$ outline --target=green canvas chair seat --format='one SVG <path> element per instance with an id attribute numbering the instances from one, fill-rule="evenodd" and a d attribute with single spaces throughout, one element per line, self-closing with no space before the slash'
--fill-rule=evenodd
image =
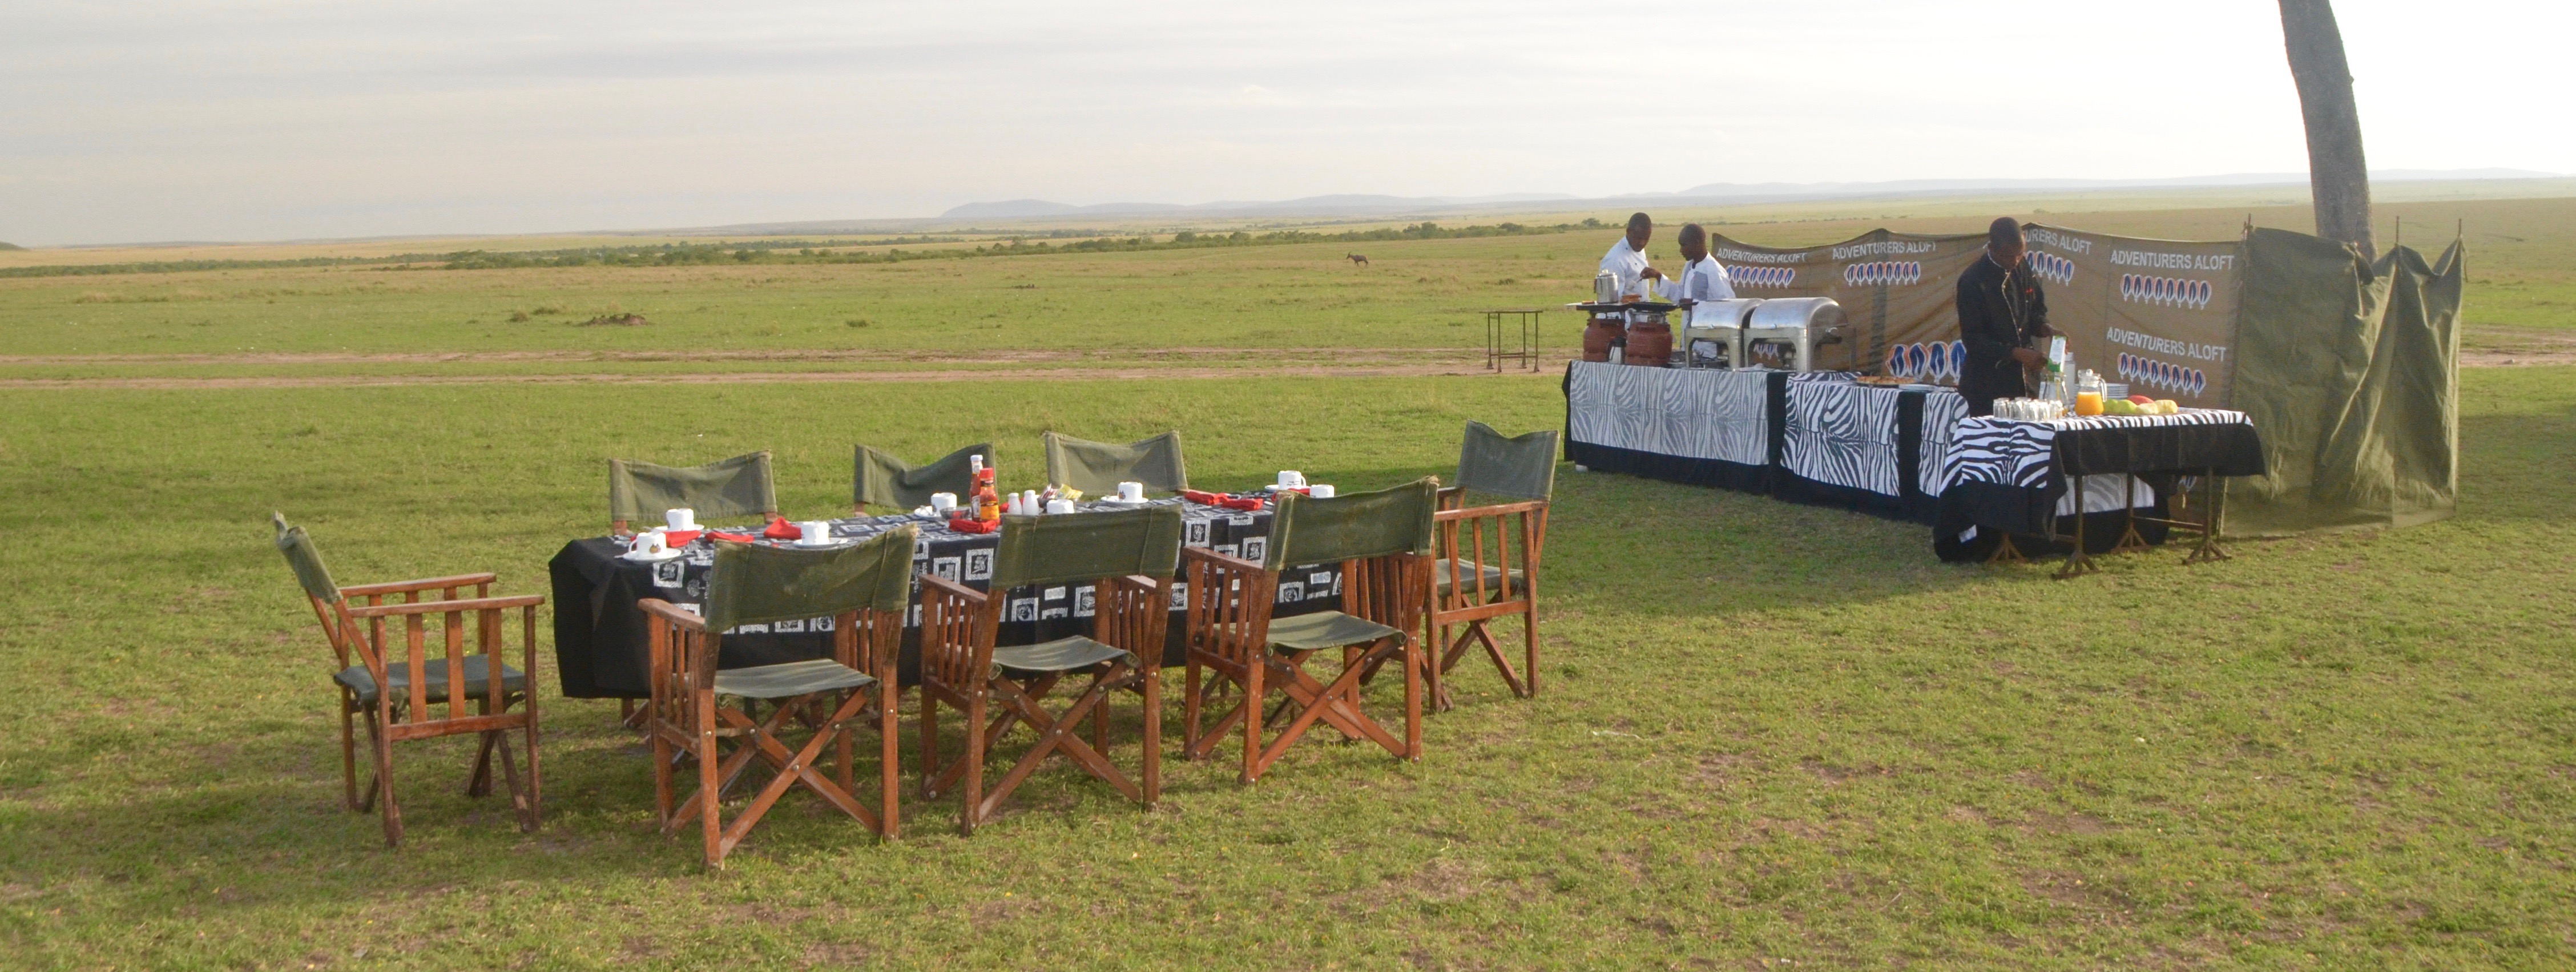
<path id="1" fill-rule="evenodd" d="M 993 655 L 994 663 L 1004 669 L 1031 672 L 1061 672 L 1082 670 L 1111 661 L 1122 661 L 1131 666 L 1139 663 L 1134 653 L 1078 635 L 1038 644 L 1015 646 L 996 646 Z"/>
<path id="2" fill-rule="evenodd" d="M 1332 611 L 1272 619 L 1268 629 L 1268 641 L 1275 648 L 1294 651 L 1315 651 L 1351 645 L 1365 644 L 1389 637 L 1404 640 L 1405 632 L 1341 612 Z"/>
<path id="3" fill-rule="evenodd" d="M 1461 560 L 1458 565 L 1463 573 L 1465 569 L 1478 566 L 1487 589 L 1497 589 L 1507 573 L 1516 589 L 1526 585 L 1526 572 L 1517 568 L 1507 570 L 1490 564 L 1474 565 Z M 1454 586 L 1451 571 L 1451 561 L 1443 559 L 1433 561 L 1433 574 L 1438 593 L 1444 597 L 1450 594 Z M 1467 586 L 1472 588 L 1474 582 L 1470 580 Z"/>
<path id="4" fill-rule="evenodd" d="M 785 698 L 864 687 L 874 683 L 876 679 L 829 659 L 816 659 L 748 668 L 720 669 L 714 677 L 714 690 L 718 695 L 767 700 Z"/>
<path id="5" fill-rule="evenodd" d="M 1048 431 L 1043 436 L 1049 482 L 1069 486 L 1093 495 L 1112 495 L 1121 481 L 1140 482 L 1147 493 L 1177 493 L 1189 488 L 1179 431 L 1173 431 L 1125 445 L 1087 441 Z"/>
<path id="6" fill-rule="evenodd" d="M 971 460 L 974 455 L 993 456 L 992 444 L 982 443 L 961 448 L 935 461 L 915 467 L 892 454 L 864 445 L 855 447 L 853 505 L 873 504 L 908 511 L 930 503 L 933 493 L 952 492 L 962 499 L 973 491 Z"/>
<path id="7" fill-rule="evenodd" d="M 362 705 L 372 705 L 376 698 L 377 686 L 365 665 L 352 665 L 334 674 L 334 680 L 357 694 Z M 488 692 L 488 662 L 485 655 L 466 655 L 462 667 L 465 677 L 464 698 L 471 699 L 483 696 Z M 428 704 L 444 703 L 448 696 L 448 662 L 442 658 L 426 660 L 423 666 Z M 410 686 L 409 666 L 407 662 L 394 662 L 387 665 L 387 677 L 398 700 L 407 700 Z M 503 668 L 503 686 L 505 694 L 514 697 L 524 695 L 526 688 L 525 673 L 504 663 Z"/>

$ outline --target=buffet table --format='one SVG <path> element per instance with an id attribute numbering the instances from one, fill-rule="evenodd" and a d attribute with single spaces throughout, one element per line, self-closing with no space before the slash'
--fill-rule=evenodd
<path id="1" fill-rule="evenodd" d="M 623 558 L 624 544 L 610 537 L 570 541 L 551 561 L 557 664 L 566 698 L 636 698 L 649 694 L 645 624 L 637 602 L 647 596 L 685 605 L 703 604 L 714 557 L 711 541 L 702 538 L 685 547 L 679 557 L 652 563 Z M 831 521 L 835 538 L 863 538 L 911 523 L 921 530 L 914 556 L 914 574 L 931 573 L 987 591 L 999 534 L 966 534 L 949 529 L 941 517 L 894 515 Z M 1091 631 L 1092 590 L 1088 585 L 1019 589 L 1008 592 L 998 643 L 1028 644 Z M 832 618 L 746 626 L 723 633 L 718 666 L 736 668 L 829 657 Z M 1271 512 L 1243 511 L 1169 499 L 1153 502 L 1182 506 L 1185 544 L 1258 561 L 1264 556 Z M 1341 578 L 1338 564 L 1287 571 L 1279 585 L 1275 615 L 1288 617 L 1337 607 Z M 916 578 L 900 668 L 908 684 L 918 671 L 919 582 Z M 1176 609 L 1163 665 L 1180 665 L 1181 614 Z M 1084 504 L 1085 509 L 1126 508 L 1097 502 Z"/>
<path id="2" fill-rule="evenodd" d="M 2148 541 L 2140 526 L 2199 530 L 2201 539 L 2190 560 L 2225 558 L 2216 543 L 2223 522 L 2224 477 L 2264 474 L 2266 466 L 2259 436 L 2242 411 L 2190 410 L 2171 416 L 2098 416 L 2029 421 L 1985 417 L 1964 419 L 1954 426 L 1941 465 L 1934 533 L 1936 551 L 1949 560 L 1977 558 L 1981 548 L 2004 560 L 2018 555 L 2015 534 L 2072 545 L 2062 577 L 2094 571 L 2087 536 L 2089 515 L 2075 515 L 2073 535 L 2059 533 L 2061 516 L 2116 512 L 2123 531 L 2110 550 L 2144 546 Z M 2202 492 L 2200 521 L 2178 521 L 2136 512 L 2142 506 L 2161 512 L 2163 498 L 2179 476 L 2195 477 Z M 2139 503 L 2141 489 L 2157 497 L 2154 503 Z"/>
<path id="3" fill-rule="evenodd" d="M 1794 372 L 1766 369 L 1677 369 L 1574 362 L 1567 373 L 1567 458 L 1590 469 L 1759 493 L 1790 501 L 1834 506 L 1930 524 L 1935 510 L 1932 490 L 1954 423 L 1966 415 L 1965 400 L 1949 389 L 1879 387 L 1861 384 L 1848 372 Z"/>

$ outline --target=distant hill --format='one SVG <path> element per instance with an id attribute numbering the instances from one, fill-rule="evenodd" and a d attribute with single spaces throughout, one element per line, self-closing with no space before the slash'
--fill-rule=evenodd
<path id="1" fill-rule="evenodd" d="M 2 241 L 0 241 L 0 251 L 16 251 L 25 249 L 24 247 Z"/>
<path id="2" fill-rule="evenodd" d="M 1012 219 L 1078 216 L 1393 216 L 1487 209 L 1537 202 L 1621 204 L 1649 201 L 1710 203 L 1813 201 L 1856 197 L 1950 195 L 1990 192 L 2225 187 L 2307 183 L 2306 173 L 2244 173 L 2153 179 L 1933 179 L 1872 182 L 1788 183 L 1708 183 L 1675 192 L 1642 192 L 1589 199 L 1565 194 L 1527 193 L 1472 197 L 1411 197 L 1359 194 L 1330 195 L 1273 201 L 1222 201 L 1194 204 L 1123 202 L 1077 205 L 1034 199 L 970 203 L 947 210 L 940 219 Z M 2520 169 L 2483 168 L 2454 170 L 2378 170 L 2371 175 L 2378 182 L 2554 178 L 2560 174 Z"/>
<path id="3" fill-rule="evenodd" d="M 1527 202 L 1572 200 L 1577 197 L 1560 194 L 1513 194 L 1473 197 L 1406 197 L 1364 194 L 1340 194 L 1275 201 L 1222 201 L 1194 204 L 1136 203 L 1110 203 L 1079 206 L 1034 199 L 965 204 L 943 212 L 942 219 L 1051 217 L 1068 215 L 1113 216 L 1180 214 L 1206 215 L 1313 214 L 1343 215 L 1348 214 L 1406 213 L 1435 209 Z"/>

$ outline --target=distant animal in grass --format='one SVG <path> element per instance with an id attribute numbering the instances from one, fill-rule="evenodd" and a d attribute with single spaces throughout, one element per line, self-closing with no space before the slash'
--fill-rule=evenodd
<path id="1" fill-rule="evenodd" d="M 1350 261 L 1357 267 L 1364 268 L 1370 266 L 1370 261 L 1367 256 L 1360 254 L 1353 253 L 1351 254 L 1346 254 L 1346 258 Z"/>

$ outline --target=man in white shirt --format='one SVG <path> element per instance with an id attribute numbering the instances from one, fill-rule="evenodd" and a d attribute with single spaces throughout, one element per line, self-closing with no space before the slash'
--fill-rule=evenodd
<path id="1" fill-rule="evenodd" d="M 1735 295 L 1726 269 L 1709 255 L 1706 230 L 1697 223 L 1686 224 L 1679 232 L 1677 242 L 1686 264 L 1677 286 L 1666 291 L 1682 308 L 1689 309 L 1702 302 L 1734 299 Z"/>
<path id="2" fill-rule="evenodd" d="M 1645 282 L 1666 279 L 1662 273 L 1649 265 L 1644 251 L 1651 237 L 1653 228 L 1651 217 L 1639 211 L 1629 218 L 1623 238 L 1611 247 L 1600 263 L 1600 270 L 1614 274 L 1618 279 L 1624 295 L 1647 295 Z"/>

